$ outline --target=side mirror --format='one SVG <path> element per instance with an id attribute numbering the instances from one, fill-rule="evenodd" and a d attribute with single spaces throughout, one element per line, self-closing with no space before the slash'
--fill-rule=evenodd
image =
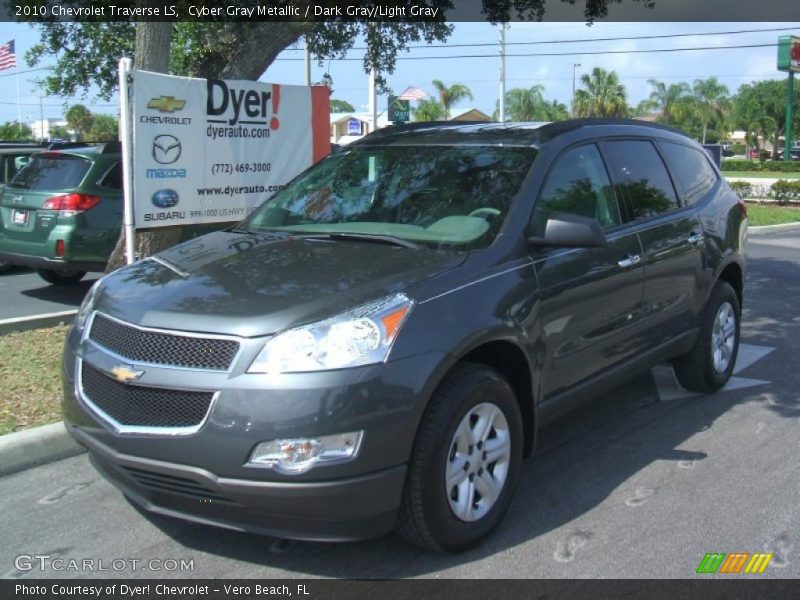
<path id="1" fill-rule="evenodd" d="M 530 243 L 540 246 L 579 247 L 604 247 L 607 243 L 598 219 L 566 213 L 552 213 L 546 223 L 544 237 L 533 236 L 529 238 Z"/>

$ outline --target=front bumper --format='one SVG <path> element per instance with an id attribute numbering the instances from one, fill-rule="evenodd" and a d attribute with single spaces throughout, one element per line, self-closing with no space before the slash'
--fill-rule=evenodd
<path id="1" fill-rule="evenodd" d="M 214 390 L 217 395 L 204 422 L 196 431 L 183 435 L 120 433 L 84 402 L 74 378 L 84 363 L 106 372 L 121 361 L 72 330 L 66 342 L 63 375 L 65 421 L 73 437 L 87 448 L 97 468 L 134 502 L 151 511 L 204 523 L 292 538 L 315 540 L 351 540 L 377 536 L 392 530 L 399 507 L 406 470 L 418 425 L 436 381 L 435 373 L 445 356 L 435 352 L 381 364 L 329 372 L 266 377 L 245 372 L 265 340 L 242 338 L 242 349 L 230 371 L 213 373 L 132 363 L 146 372 L 134 385 Z M 353 460 L 316 467 L 305 473 L 293 475 L 247 464 L 253 450 L 261 441 L 327 435 L 362 430 L 364 434 L 358 455 Z"/>
<path id="2" fill-rule="evenodd" d="M 221 478 L 203 469 L 121 454 L 94 439 L 77 427 L 67 426 L 72 436 L 89 450 L 92 461 L 99 471 L 133 502 L 150 511 L 199 523 L 287 538 L 320 541 L 343 541 L 371 538 L 387 533 L 394 528 L 398 503 L 404 483 L 406 467 L 401 465 L 367 475 L 328 482 L 292 483 Z"/>

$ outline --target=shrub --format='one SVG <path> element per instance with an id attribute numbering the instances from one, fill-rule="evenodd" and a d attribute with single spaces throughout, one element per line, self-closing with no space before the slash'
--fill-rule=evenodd
<path id="1" fill-rule="evenodd" d="M 800 181 L 784 180 L 780 180 L 771 185 L 771 189 L 772 195 L 778 203 L 782 204 L 787 203 L 800 203 Z"/>
<path id="2" fill-rule="evenodd" d="M 752 197 L 752 183 L 745 181 L 730 181 L 729 185 L 733 191 L 737 193 L 740 198 L 747 198 Z"/>
<path id="3" fill-rule="evenodd" d="M 721 171 L 760 171 L 762 163 L 760 161 L 750 160 L 736 160 L 726 159 L 721 162 Z"/>

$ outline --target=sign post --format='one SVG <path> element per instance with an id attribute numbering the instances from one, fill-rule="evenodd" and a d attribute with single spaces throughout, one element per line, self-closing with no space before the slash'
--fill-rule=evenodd
<path id="1" fill-rule="evenodd" d="M 793 143 L 793 126 L 794 72 L 800 72 L 800 37 L 794 36 L 780 36 L 778 46 L 778 70 L 788 72 L 786 109 L 784 155 L 784 160 L 791 160 L 791 151 Z"/>
<path id="2" fill-rule="evenodd" d="M 120 117 L 120 130 L 123 170 L 123 187 L 124 205 L 123 226 L 125 238 L 125 257 L 128 265 L 135 261 L 135 236 L 133 198 L 133 189 L 132 146 L 133 142 L 131 126 L 130 96 L 131 58 L 123 58 L 119 61 Z"/>

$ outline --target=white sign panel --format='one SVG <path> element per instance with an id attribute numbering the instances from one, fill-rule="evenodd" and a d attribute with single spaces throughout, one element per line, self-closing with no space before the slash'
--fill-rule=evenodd
<path id="1" fill-rule="evenodd" d="M 330 146 L 328 91 L 324 86 L 292 86 L 249 81 L 229 81 L 188 78 L 136 71 L 133 86 L 133 173 L 134 221 L 136 229 L 171 225 L 185 225 L 240 220 L 299 173 L 329 153 Z"/>

